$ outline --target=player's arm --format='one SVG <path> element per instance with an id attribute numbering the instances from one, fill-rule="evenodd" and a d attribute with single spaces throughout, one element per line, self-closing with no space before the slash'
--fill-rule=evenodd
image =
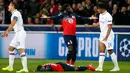
<path id="1" fill-rule="evenodd" d="M 112 24 L 108 24 L 108 28 L 107 33 L 104 39 L 102 40 L 105 41 L 108 39 L 108 38 L 110 34 L 112 28 Z"/>
<path id="2" fill-rule="evenodd" d="M 94 24 L 96 25 L 91 25 L 85 24 L 85 27 L 90 28 L 94 28 L 99 27 L 99 23 Z"/>
<path id="3" fill-rule="evenodd" d="M 59 13 L 59 14 L 54 16 L 50 16 L 42 15 L 42 18 L 53 19 L 51 20 L 56 19 L 58 19 L 56 18 L 61 19 L 62 19 L 64 15 L 64 13 Z M 55 24 L 52 24 L 53 31 L 54 30 L 58 32 L 60 31 L 62 27 L 61 28 L 62 24 L 58 29 L 55 27 Z M 60 20 L 59 19 L 59 21 L 60 21 Z"/>
<path id="4" fill-rule="evenodd" d="M 74 14 L 76 17 L 77 18 L 85 20 L 86 19 L 90 19 L 90 20 L 94 19 L 98 19 L 98 18 L 93 16 L 89 17 L 86 17 L 80 16 L 74 13 Z"/>
<path id="5" fill-rule="evenodd" d="M 62 18 L 64 13 L 60 13 L 60 14 L 54 16 L 50 16 L 42 15 L 41 19 L 42 18 L 53 19 L 59 18 Z"/>
<path id="6" fill-rule="evenodd" d="M 12 27 L 16 24 L 16 20 L 12 20 L 12 21 L 7 30 L 5 30 L 9 32 L 14 28 Z"/>
<path id="7" fill-rule="evenodd" d="M 110 34 L 112 27 L 112 18 L 113 17 L 109 16 L 107 18 L 107 24 L 108 28 L 107 33 L 104 39 L 103 40 L 103 41 L 107 41 L 108 38 Z"/>
<path id="8" fill-rule="evenodd" d="M 2 37 L 7 37 L 9 32 L 14 28 L 12 27 L 16 24 L 18 17 L 14 17 L 12 21 L 11 22 L 11 23 L 8 28 L 9 29 L 5 30 L 2 34 Z"/>

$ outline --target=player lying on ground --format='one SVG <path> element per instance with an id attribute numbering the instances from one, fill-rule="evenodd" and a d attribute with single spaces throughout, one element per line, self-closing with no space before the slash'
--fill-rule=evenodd
<path id="1" fill-rule="evenodd" d="M 61 72 L 66 71 L 83 71 L 88 70 L 95 71 L 95 69 L 92 65 L 84 66 L 79 66 L 77 67 L 69 65 L 65 63 L 59 62 L 55 63 L 50 63 L 42 65 L 40 65 L 36 68 L 38 69 L 34 71 L 39 72 L 55 71 Z"/>

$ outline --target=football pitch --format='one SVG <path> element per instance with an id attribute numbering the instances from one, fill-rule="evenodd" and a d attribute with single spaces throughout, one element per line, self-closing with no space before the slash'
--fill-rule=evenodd
<path id="1" fill-rule="evenodd" d="M 104 64 L 104 71 L 102 72 L 96 72 L 99 73 L 130 73 L 130 62 L 119 61 L 119 65 L 121 70 L 118 72 L 110 72 L 109 69 L 110 71 L 113 67 L 113 63 L 110 61 L 105 61 Z M 38 65 L 48 63 L 64 62 L 66 61 L 63 60 L 48 60 L 34 59 L 29 59 L 28 62 L 28 67 L 29 71 L 31 71 L 31 72 L 29 72 L 30 73 L 45 73 L 43 72 L 32 72 L 34 69 L 35 70 Z M 15 59 L 14 67 L 14 71 L 13 72 L 3 71 L 1 69 L 2 67 L 6 67 L 8 64 L 8 59 L 0 59 L 0 73 L 16 73 L 17 70 L 22 69 L 21 60 L 19 59 Z M 91 64 L 95 67 L 99 66 L 98 65 L 98 61 L 93 61 L 81 60 L 77 60 L 75 64 L 77 66 L 85 65 L 86 66 L 90 64 Z M 76 72 L 72 71 L 74 72 L 61 72 L 64 73 L 93 73 L 95 72 L 89 71 L 80 72 Z M 57 72 L 45 72 L 48 73 L 59 73 Z"/>

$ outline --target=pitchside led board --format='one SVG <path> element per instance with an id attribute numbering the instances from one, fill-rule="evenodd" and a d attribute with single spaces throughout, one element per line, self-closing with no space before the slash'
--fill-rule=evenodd
<path id="1" fill-rule="evenodd" d="M 118 60 L 128 61 L 129 60 L 130 62 L 130 35 L 128 34 L 119 34 L 118 37 L 118 48 L 117 46 L 118 50 Z"/>
<path id="2" fill-rule="evenodd" d="M 29 58 L 52 59 L 66 59 L 67 52 L 68 50 L 65 44 L 62 33 L 57 33 L 39 32 L 36 33 L 30 32 L 27 33 L 26 46 L 25 51 L 28 57 Z M 77 36 L 78 45 L 77 52 L 77 59 L 80 60 L 98 60 L 99 54 L 99 42 L 98 37 L 99 39 L 99 33 L 88 33 L 90 34 L 86 33 L 78 33 Z M 130 35 L 117 34 L 115 35 L 114 46 L 114 50 L 118 57 L 118 60 L 130 60 Z M 3 58 L 8 58 L 8 48 L 9 44 L 12 39 L 14 35 L 14 33 L 10 33 L 8 37 L 3 39 L 4 38 L 0 38 L 0 57 Z M 111 60 L 111 59 L 108 53 L 106 53 L 106 60 Z M 19 57 L 19 55 L 17 51 L 16 52 L 16 57 Z"/>
<path id="3" fill-rule="evenodd" d="M 77 59 L 80 60 L 98 60 L 99 54 L 99 42 L 98 37 L 99 39 L 99 34 L 79 34 L 81 33 L 77 34 L 78 47 L 77 50 Z M 63 37 L 63 35 L 59 33 L 59 34 L 48 33 L 50 34 L 46 34 L 47 39 L 46 46 L 47 44 L 46 48 L 46 52 L 47 52 L 45 57 L 48 59 L 66 59 L 67 52 L 68 50 L 65 44 Z M 111 60 L 109 55 L 106 51 L 106 60 Z M 116 53 L 116 36 L 114 42 L 115 43 L 114 50 Z"/>
<path id="4" fill-rule="evenodd" d="M 43 34 L 34 34 L 28 33 L 27 35 L 26 42 L 26 46 L 25 51 L 29 59 L 30 58 L 45 58 L 45 54 L 44 56 L 45 53 L 45 49 L 44 48 L 45 44 L 44 46 L 45 40 L 44 42 L 45 38 Z M 0 57 L 4 58 L 8 58 L 9 57 L 8 50 L 9 45 L 14 36 L 14 33 L 10 33 L 8 37 L 4 38 L 0 38 Z M 20 57 L 18 51 L 19 50 L 15 50 L 16 58 Z"/>

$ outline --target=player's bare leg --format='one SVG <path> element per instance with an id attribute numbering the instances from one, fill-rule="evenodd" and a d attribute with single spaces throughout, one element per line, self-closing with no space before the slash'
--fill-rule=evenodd
<path id="1" fill-rule="evenodd" d="M 96 71 L 103 71 L 102 67 L 103 69 L 103 65 L 105 57 L 105 49 L 106 47 L 104 46 L 106 45 L 101 42 L 100 43 L 100 52 L 99 61 L 99 65 L 96 69 Z"/>
<path id="2" fill-rule="evenodd" d="M 13 66 L 15 57 L 15 53 L 14 52 L 15 47 L 9 46 L 9 66 L 8 66 L 4 68 L 1 69 L 4 70 L 13 71 Z"/>
<path id="3" fill-rule="evenodd" d="M 108 53 L 109 53 L 114 64 L 114 68 L 111 70 L 109 71 L 119 71 L 120 70 L 118 65 L 117 58 L 117 57 L 113 51 L 113 49 L 109 50 L 108 49 Z"/>
<path id="4" fill-rule="evenodd" d="M 19 72 L 18 70 L 17 73 L 26 72 L 28 72 L 27 65 L 27 58 L 23 48 L 19 48 L 18 50 L 20 54 L 21 58 L 21 63 L 22 61 L 23 70 L 22 68 Z"/>

